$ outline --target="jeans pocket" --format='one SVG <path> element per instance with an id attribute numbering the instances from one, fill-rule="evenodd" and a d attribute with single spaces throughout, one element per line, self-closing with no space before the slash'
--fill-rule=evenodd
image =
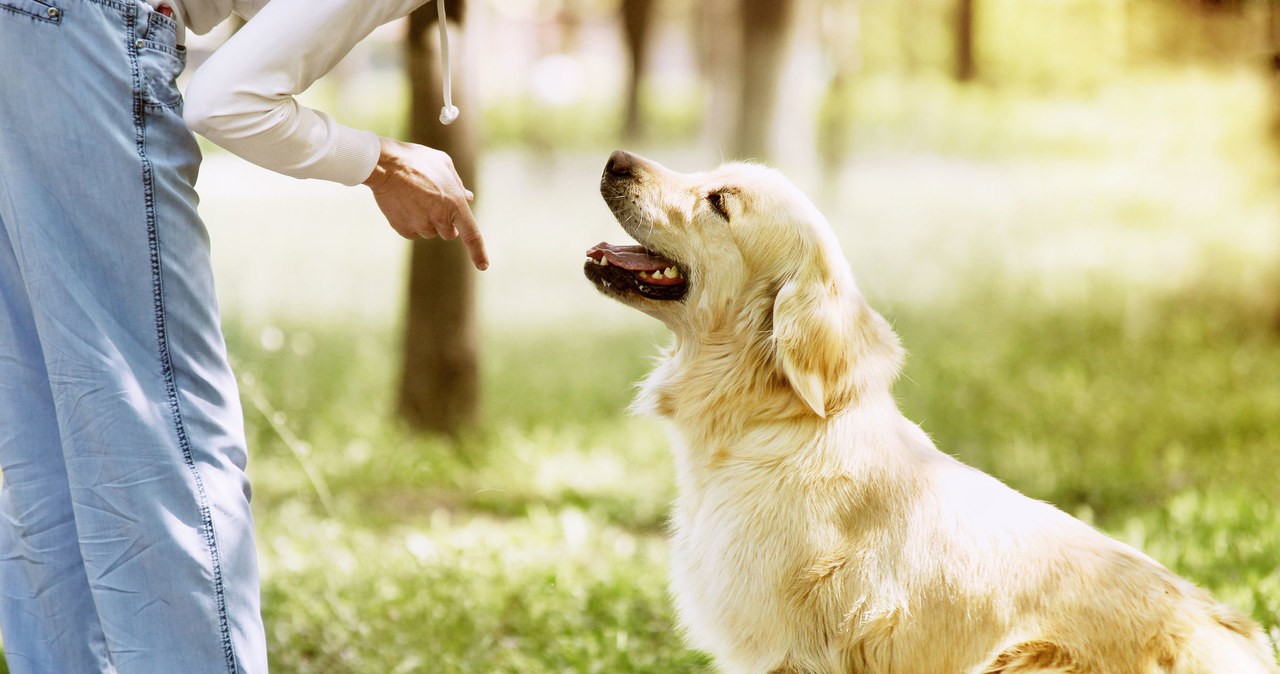
<path id="1" fill-rule="evenodd" d="M 148 105 L 170 108 L 175 107 L 181 103 L 182 97 L 176 80 L 185 67 L 185 49 L 180 46 L 175 48 L 143 40 L 138 51 L 140 72 L 144 96 Z"/>
<path id="2" fill-rule="evenodd" d="M 40 21 L 56 24 L 61 23 L 63 13 L 60 7 L 49 1 L 35 0 L 0 0 L 0 9 L 30 17 Z"/>

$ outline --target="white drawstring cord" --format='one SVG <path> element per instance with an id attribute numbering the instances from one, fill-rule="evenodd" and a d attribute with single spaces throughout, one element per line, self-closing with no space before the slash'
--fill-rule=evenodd
<path id="1" fill-rule="evenodd" d="M 448 40 L 445 7 L 445 0 L 435 0 L 437 4 L 440 39 L 440 47 L 442 62 L 442 74 L 444 105 L 438 118 L 443 125 L 449 125 L 459 117 L 459 109 L 452 104 L 451 87 L 451 81 Z"/>

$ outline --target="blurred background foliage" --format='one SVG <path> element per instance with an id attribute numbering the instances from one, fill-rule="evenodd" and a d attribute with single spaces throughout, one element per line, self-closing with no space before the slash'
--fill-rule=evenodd
<path id="1" fill-rule="evenodd" d="M 828 214 L 863 289 L 899 332 L 911 356 L 896 390 L 904 408 L 948 452 L 1143 549 L 1280 634 L 1280 220 L 1277 164 L 1274 2 L 1257 0 L 796 0 L 792 5 L 774 115 L 761 147 Z M 624 238 L 595 190 L 608 151 L 626 146 L 681 171 L 701 171 L 735 155 L 727 82 L 704 67 L 732 27 L 733 1 L 656 1 L 639 99 L 640 127 L 625 134 L 627 62 L 617 0 L 472 0 L 456 46 L 455 77 L 472 87 L 461 113 L 477 122 L 476 212 L 493 254 L 493 267 L 476 278 L 480 396 L 476 422 L 453 436 L 414 433 L 396 416 L 408 257 L 363 190 L 294 181 L 257 170 L 210 147 L 199 185 L 211 233 L 228 340 L 242 378 L 273 670 L 286 672 L 709 672 L 705 658 L 682 647 L 665 590 L 664 521 L 674 490 L 664 429 L 626 412 L 633 387 L 668 336 L 660 325 L 597 295 L 579 271 L 587 246 Z M 306 95 L 305 101 L 355 126 L 403 137 L 409 96 L 401 23 L 382 29 Z M 960 68 L 958 16 L 971 10 L 971 65 Z M 193 65 L 225 32 L 191 41 Z"/>

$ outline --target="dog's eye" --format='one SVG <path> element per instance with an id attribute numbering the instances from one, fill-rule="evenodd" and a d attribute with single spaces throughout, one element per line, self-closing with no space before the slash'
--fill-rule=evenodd
<path id="1" fill-rule="evenodd" d="M 727 220 L 731 219 L 727 209 L 726 198 L 723 192 L 719 191 L 715 191 L 707 194 L 706 199 L 710 206 L 722 217 Z"/>

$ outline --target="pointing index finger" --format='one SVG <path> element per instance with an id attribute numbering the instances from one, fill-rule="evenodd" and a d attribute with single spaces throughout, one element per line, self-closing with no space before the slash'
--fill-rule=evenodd
<path id="1" fill-rule="evenodd" d="M 482 235 L 473 214 L 464 203 L 458 210 L 453 223 L 458 231 L 459 237 L 468 250 L 473 263 L 477 269 L 482 271 L 488 268 L 489 263 Z"/>

